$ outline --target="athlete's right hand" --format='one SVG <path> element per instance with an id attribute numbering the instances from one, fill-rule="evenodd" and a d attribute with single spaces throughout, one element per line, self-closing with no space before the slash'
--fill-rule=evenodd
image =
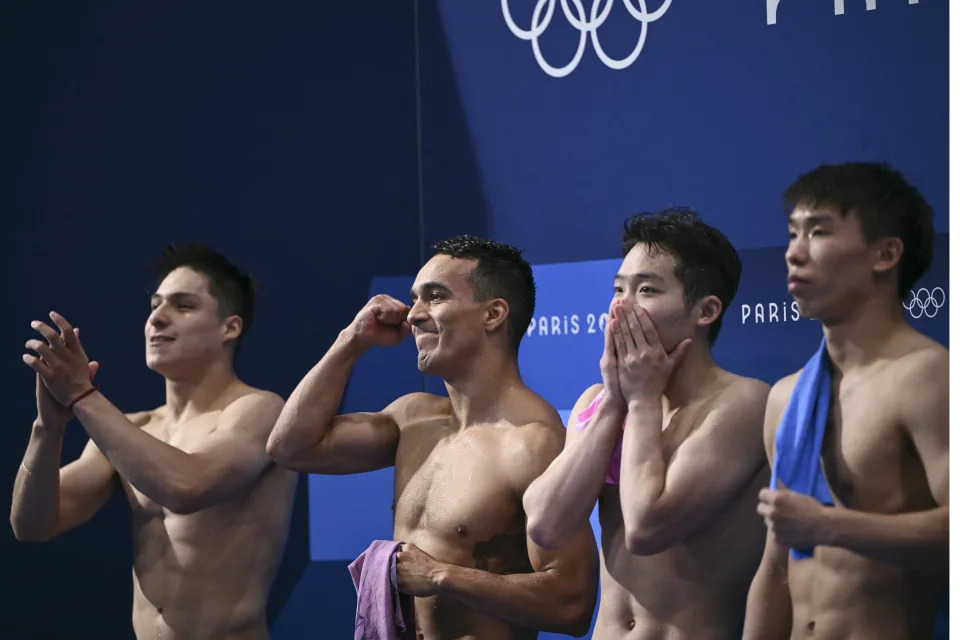
<path id="1" fill-rule="evenodd" d="M 56 400 L 43 381 L 39 374 L 35 374 L 36 380 L 36 386 L 37 418 L 39 423 L 46 427 L 57 429 L 65 426 L 72 416 L 72 412 Z M 90 379 L 92 383 L 99 368 L 99 362 L 92 361 L 88 363 Z M 75 333 L 79 337 L 79 328 L 74 328 Z"/>
<path id="2" fill-rule="evenodd" d="M 620 388 L 619 380 L 617 354 L 611 328 L 612 312 L 610 312 L 604 332 L 604 350 L 600 362 L 600 369 L 603 383 L 605 399 L 621 409 L 626 409 L 627 403 Z"/>
<path id="3" fill-rule="evenodd" d="M 381 294 L 374 297 L 362 308 L 348 328 L 352 340 L 361 348 L 367 348 L 373 346 L 392 346 L 400 343 L 410 335 L 410 326 L 406 319 L 410 310 L 409 306 L 392 297 L 385 294 Z"/>

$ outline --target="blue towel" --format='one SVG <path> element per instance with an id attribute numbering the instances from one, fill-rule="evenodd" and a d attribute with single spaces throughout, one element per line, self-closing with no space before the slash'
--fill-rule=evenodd
<path id="1" fill-rule="evenodd" d="M 826 505 L 834 505 L 820 462 L 820 455 L 831 402 L 832 371 L 824 339 L 816 353 L 808 361 L 801 372 L 789 400 L 777 431 L 775 441 L 775 453 L 770 484 L 770 489 L 778 489 L 778 478 L 787 489 L 813 497 Z M 791 556 L 797 560 L 812 557 L 813 548 L 805 549 L 791 549 Z"/>

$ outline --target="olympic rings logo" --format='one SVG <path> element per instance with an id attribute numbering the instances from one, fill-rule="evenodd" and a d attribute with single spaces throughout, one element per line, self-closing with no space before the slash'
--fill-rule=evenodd
<path id="1" fill-rule="evenodd" d="M 598 28 L 604 24 L 613 6 L 614 0 L 593 0 L 588 22 L 582 0 L 559 0 L 564 15 L 569 24 L 580 32 L 578 47 L 571 61 L 562 67 L 555 67 L 545 59 L 540 47 L 539 39 L 549 26 L 554 15 L 557 0 L 538 0 L 534 9 L 530 29 L 524 29 L 518 26 L 512 17 L 509 8 L 509 0 L 501 0 L 503 16 L 510 31 L 517 37 L 531 42 L 535 58 L 543 71 L 552 77 L 561 78 L 570 74 L 578 65 L 584 53 L 588 34 L 595 51 L 602 62 L 608 67 L 615 70 L 625 69 L 633 63 L 641 53 L 646 39 L 648 24 L 659 20 L 665 13 L 673 0 L 664 0 L 661 6 L 654 12 L 647 12 L 646 0 L 623 0 L 625 6 L 632 17 L 641 23 L 641 32 L 636 46 L 628 56 L 619 60 L 612 58 L 605 52 L 600 44 L 597 33 Z M 571 10 L 572 4 L 576 14 Z"/>
<path id="2" fill-rule="evenodd" d="M 903 306 L 909 313 L 911 317 L 918 319 L 924 316 L 931 318 L 935 317 L 940 308 L 946 303 L 946 295 L 944 289 L 938 286 L 932 289 L 922 288 L 910 292 L 910 297 L 909 302 L 904 302 Z"/>

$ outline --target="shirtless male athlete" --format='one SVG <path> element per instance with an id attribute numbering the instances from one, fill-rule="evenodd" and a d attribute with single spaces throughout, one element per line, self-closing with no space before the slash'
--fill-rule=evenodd
<path id="1" fill-rule="evenodd" d="M 86 522 L 107 502 L 117 475 L 132 508 L 134 602 L 132 627 L 140 640 L 260 640 L 268 638 L 266 602 L 285 545 L 297 475 L 274 465 L 265 452 L 266 439 L 284 403 L 278 395 L 248 387 L 237 378 L 232 364 L 237 346 L 252 322 L 255 296 L 252 280 L 214 251 L 201 245 L 168 247 L 159 265 L 159 282 L 145 327 L 147 365 L 166 379 L 166 403 L 157 409 L 125 415 L 90 385 L 97 363 L 89 363 L 76 333 L 63 316 L 50 314 L 60 333 L 40 321 L 30 324 L 44 338 L 29 340 L 24 361 L 37 372 L 36 390 L 38 414 L 14 487 L 10 522 L 19 541 L 45 541 Z M 61 443 L 72 412 L 91 438 L 78 460 L 60 468 Z"/>
<path id="2" fill-rule="evenodd" d="M 624 259 L 616 276 L 600 371 L 603 382 L 587 389 L 573 407 L 564 450 L 524 495 L 530 538 L 548 548 L 561 544 L 587 521 L 598 499 L 603 559 L 600 608 L 594 634 L 595 640 L 650 639 L 729 639 L 738 635 L 748 588 L 761 556 L 763 529 L 755 520 L 755 496 L 766 480 L 761 424 L 768 385 L 722 370 L 712 359 L 711 347 L 720 330 L 722 317 L 739 285 L 741 262 L 727 238 L 688 209 L 672 209 L 656 214 L 642 214 L 626 220 L 623 239 Z"/>
<path id="3" fill-rule="evenodd" d="M 749 594 L 745 638 L 772 640 L 795 638 L 870 640 L 930 638 L 943 591 L 948 559 L 948 351 L 939 344 L 915 331 L 906 323 L 901 302 L 930 264 L 935 243 L 931 209 L 919 192 L 888 165 L 853 163 L 818 168 L 800 177 L 785 193 L 790 241 L 786 253 L 788 287 L 803 316 L 821 321 L 832 374 L 832 394 L 819 460 L 836 508 L 787 489 L 761 491 L 757 508 L 769 528 L 765 552 Z M 770 391 L 765 420 L 765 444 L 772 467 L 776 433 L 799 374 L 779 380 Z M 812 558 L 788 558 L 788 548 L 812 548 Z"/>
<path id="4" fill-rule="evenodd" d="M 535 292 L 531 268 L 513 247 L 463 235 L 437 244 L 412 286 L 412 307 L 383 294 L 370 300 L 291 395 L 269 440 L 268 452 L 282 464 L 300 471 L 330 474 L 360 473 L 394 465 L 394 538 L 405 543 L 396 557 L 399 591 L 415 596 L 417 637 L 426 640 L 514 640 L 535 638 L 539 629 L 581 636 L 588 631 L 597 593 L 597 552 L 586 520 L 563 548 L 547 551 L 526 538 L 522 494 L 562 448 L 563 426 L 555 409 L 523 384 L 517 362 L 518 346 L 533 313 Z M 443 378 L 449 398 L 418 392 L 400 397 L 380 412 L 335 415 L 353 365 L 368 347 L 396 345 L 412 333 L 417 343 L 419 370 Z"/>

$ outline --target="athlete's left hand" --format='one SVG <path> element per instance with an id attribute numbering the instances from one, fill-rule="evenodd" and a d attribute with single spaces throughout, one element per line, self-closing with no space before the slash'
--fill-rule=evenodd
<path id="1" fill-rule="evenodd" d="M 91 388 L 91 370 L 89 360 L 83 349 L 76 331 L 64 317 L 55 312 L 51 312 L 50 317 L 60 330 L 60 334 L 42 321 L 33 321 L 30 326 L 42 336 L 45 340 L 31 339 L 24 346 L 36 354 L 23 354 L 23 361 L 40 375 L 45 385 L 58 403 L 66 407 L 82 394 Z"/>

